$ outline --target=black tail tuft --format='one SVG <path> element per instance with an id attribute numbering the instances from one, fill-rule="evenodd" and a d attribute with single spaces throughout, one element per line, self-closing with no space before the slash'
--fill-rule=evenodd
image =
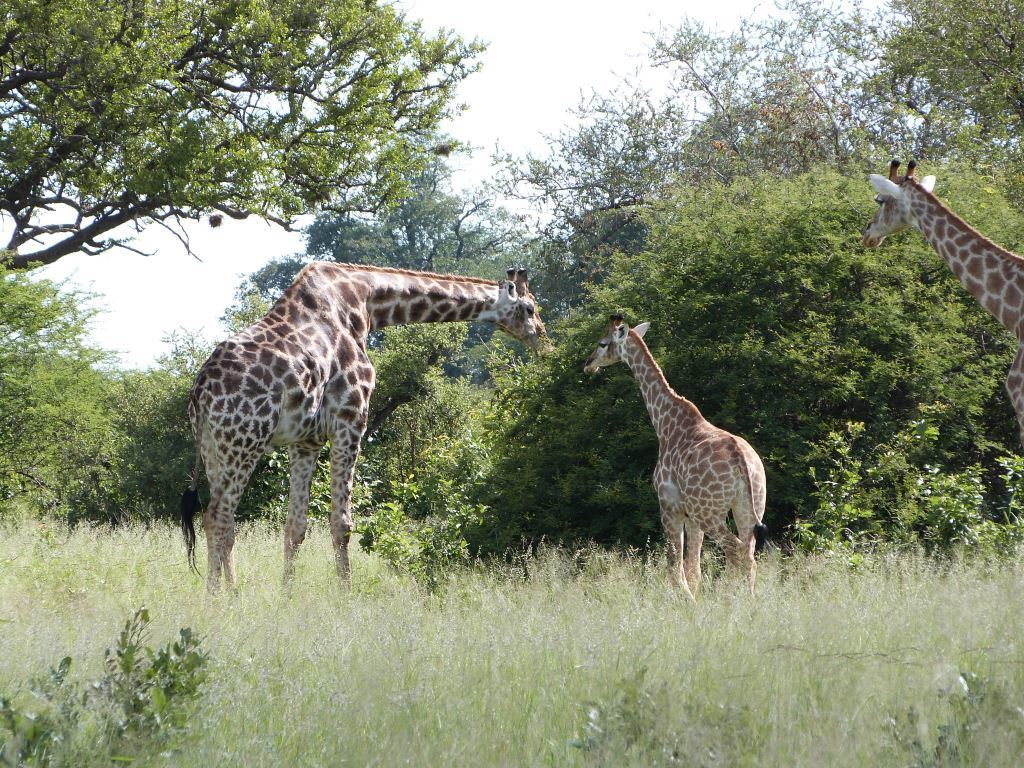
<path id="1" fill-rule="evenodd" d="M 768 527 L 759 521 L 754 527 L 755 547 L 755 553 L 759 552 L 763 549 L 767 539 Z"/>
<path id="2" fill-rule="evenodd" d="M 194 516 L 199 507 L 199 496 L 197 488 L 189 488 L 182 494 L 180 507 L 181 523 L 182 532 L 185 540 L 189 565 L 192 570 L 198 573 L 195 558 L 196 535 L 194 525 Z"/>

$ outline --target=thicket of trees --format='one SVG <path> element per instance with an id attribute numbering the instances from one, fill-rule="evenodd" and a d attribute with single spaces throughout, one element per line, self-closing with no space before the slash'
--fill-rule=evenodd
<path id="1" fill-rule="evenodd" d="M 428 35 L 388 3 L 360 0 L 282 0 L 272 3 L 195 0 L 96 3 L 86 0 L 57 3 L 11 0 L 0 11 L 0 214 L 11 229 L 4 259 L 15 267 L 52 262 L 76 250 L 95 253 L 127 244 L 124 225 L 139 222 L 175 223 L 213 213 L 240 218 L 255 214 L 285 224 L 310 209 L 373 210 L 402 196 L 407 178 L 429 158 L 429 139 L 441 119 L 451 113 L 455 86 L 477 67 L 473 59 L 481 48 L 446 33 Z"/>
<path id="2" fill-rule="evenodd" d="M 1024 466 L 1016 456 L 1015 420 L 1002 386 L 1015 344 L 973 301 L 921 237 L 912 231 L 872 252 L 861 248 L 859 232 L 874 208 L 865 176 L 895 157 L 913 156 L 939 178 L 937 192 L 961 215 L 1003 246 L 1024 250 L 1020 127 L 1024 114 L 1024 16 L 1014 2 L 951 3 L 895 0 L 875 11 L 788 0 L 771 17 L 722 36 L 685 19 L 652 42 L 651 61 L 671 72 L 669 93 L 655 94 L 626 82 L 614 93 L 594 95 L 577 107 L 579 121 L 537 156 L 509 157 L 490 190 L 467 195 L 451 191 L 444 159 L 426 150 L 452 142 L 429 132 L 476 49 L 451 39 L 428 41 L 408 22 L 372 5 L 318 4 L 328 16 L 348 7 L 353 19 L 386 19 L 387 38 L 420 60 L 430 87 L 416 127 L 403 135 L 385 109 L 374 124 L 389 137 L 363 159 L 387 188 L 360 187 L 378 201 L 404 190 L 399 203 L 371 213 L 355 198 L 314 220 L 304 254 L 286 255 L 249 276 L 224 318 L 229 330 L 252 322 L 311 258 L 496 276 L 509 264 L 527 263 L 557 349 L 534 361 L 483 326 L 390 329 L 370 339 L 379 381 L 354 500 L 365 520 L 364 541 L 411 568 L 410 552 L 465 557 L 467 544 L 498 553 L 544 538 L 642 546 L 661 537 L 650 480 L 657 444 L 628 368 L 585 377 L 581 367 L 610 311 L 653 324 L 647 337 L 669 380 L 715 423 L 746 436 L 764 457 L 769 483 L 768 521 L 776 539 L 816 549 L 885 540 L 1000 546 L 1020 541 Z M 0 368 L 1 413 L 0 500 L 30 499 L 69 517 L 111 518 L 168 511 L 192 461 L 183 401 L 205 343 L 184 339 L 151 371 L 105 370 L 101 353 L 84 345 L 79 299 L 17 273 L 5 273 L 2 290 L 23 309 L 0 313 L 0 332 L 14 341 Z M 271 456 L 254 478 L 239 517 L 282 516 L 286 505 L 287 459 Z M 277 215 L 323 203 L 312 186 L 302 192 L 269 185 L 261 208 L 220 201 L 188 208 L 193 213 L 220 205 Z M 408 86 L 403 65 L 373 70 L 371 100 Z M 20 40 L 17 14 L 6 17 L 9 42 L 0 47 L 0 83 Z M 534 221 L 512 216 L 495 201 L 503 194 L 536 204 Z M 330 502 L 324 465 L 314 484 L 311 512 L 325 515 Z M 309 38 L 286 49 L 308 52 Z M 345 141 L 365 136 L 355 125 Z M 420 559 L 417 573 L 436 573 Z"/>

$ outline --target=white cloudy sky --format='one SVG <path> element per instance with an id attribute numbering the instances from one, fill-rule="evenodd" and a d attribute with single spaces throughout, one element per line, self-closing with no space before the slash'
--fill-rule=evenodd
<path id="1" fill-rule="evenodd" d="M 712 4 L 690 0 L 633 0 L 623 3 L 596 3 L 591 0 L 519 0 L 513 3 L 482 0 L 402 0 L 398 3 L 430 28 L 447 27 L 467 38 L 478 38 L 488 44 L 481 71 L 464 82 L 459 98 L 468 108 L 446 127 L 452 136 L 480 148 L 470 160 L 457 160 L 460 183 L 468 187 L 491 173 L 489 158 L 496 147 L 515 154 L 543 150 L 543 138 L 571 124 L 570 112 L 582 94 L 612 89 L 621 78 L 643 68 L 650 35 L 663 26 L 674 26 L 687 15 L 723 29 L 734 28 L 740 17 L 751 13 L 752 3 L 725 0 Z M 189 227 L 192 249 L 198 258 L 190 257 L 174 239 L 154 227 L 141 235 L 135 244 L 154 255 L 147 257 L 119 250 L 93 257 L 71 255 L 36 273 L 94 293 L 101 313 L 91 328 L 94 343 L 117 352 L 125 366 L 147 366 L 166 348 L 162 338 L 178 328 L 198 331 L 214 342 L 225 335 L 218 321 L 242 277 L 276 256 L 303 251 L 302 234 L 285 232 L 275 226 L 252 219 L 242 222 L 227 220 L 218 230 L 200 224 Z"/>

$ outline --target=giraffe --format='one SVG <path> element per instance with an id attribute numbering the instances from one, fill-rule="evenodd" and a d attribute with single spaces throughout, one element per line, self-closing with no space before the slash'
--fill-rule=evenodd
<path id="1" fill-rule="evenodd" d="M 935 182 L 935 176 L 915 177 L 915 161 L 909 162 L 905 176 L 898 176 L 899 160 L 892 160 L 887 178 L 876 174 L 870 174 L 869 179 L 877 194 L 878 212 L 862 231 L 862 241 L 865 247 L 876 248 L 890 235 L 911 227 L 917 228 L 943 259 L 964 286 L 992 316 L 1018 339 L 1016 357 L 1009 369 L 1006 387 L 1017 417 L 1021 441 L 1024 441 L 1024 308 L 1024 258 L 998 246 L 971 227 L 942 203 L 932 192 Z"/>
<path id="2" fill-rule="evenodd" d="M 721 545 L 731 563 L 746 571 L 749 588 L 753 594 L 756 569 L 753 553 L 763 545 L 768 529 L 762 522 L 766 495 L 765 473 L 760 457 L 747 441 L 709 423 L 694 404 L 673 390 L 643 340 L 650 323 L 643 323 L 631 330 L 619 315 L 612 315 L 606 330 L 584 366 L 584 372 L 595 374 L 600 368 L 623 360 L 635 375 L 659 440 L 659 456 L 653 477 L 661 512 L 661 519 L 668 546 L 668 577 L 692 602 L 701 582 L 700 555 L 705 532 Z M 730 509 L 739 535 L 732 534 L 726 523 Z M 681 568 L 680 557 L 685 542 L 685 555 Z"/>
<path id="3" fill-rule="evenodd" d="M 199 506 L 197 489 L 200 467 L 205 466 L 211 494 L 204 516 L 208 556 L 207 588 L 211 593 L 219 591 L 222 571 L 229 586 L 235 588 L 234 514 L 245 487 L 262 454 L 287 445 L 290 466 L 288 511 L 284 545 L 284 575 L 286 584 L 293 574 L 295 556 L 307 530 L 307 510 L 312 477 L 321 448 L 331 441 L 331 531 L 337 571 L 343 584 L 350 580 L 348 546 L 353 525 L 350 508 L 354 469 L 367 423 L 368 405 L 376 375 L 367 353 L 367 336 L 370 331 L 397 324 L 478 320 L 490 322 L 535 350 L 547 346 L 546 332 L 529 289 L 526 269 L 510 269 L 502 282 L 467 277 L 317 261 L 304 267 L 264 318 L 219 344 L 200 370 L 190 393 L 188 411 L 198 451 L 191 484 L 181 498 L 181 521 L 190 566 L 195 569 L 194 515 Z"/>

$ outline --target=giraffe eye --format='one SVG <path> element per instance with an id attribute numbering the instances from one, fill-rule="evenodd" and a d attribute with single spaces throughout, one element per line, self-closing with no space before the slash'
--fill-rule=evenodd
<path id="1" fill-rule="evenodd" d="M 608 346 L 608 342 L 599 342 L 598 346 L 602 348 L 606 348 Z"/>
<path id="2" fill-rule="evenodd" d="M 532 316 L 535 312 L 534 307 L 530 306 L 527 306 L 526 309 L 527 313 Z"/>
<path id="3" fill-rule="evenodd" d="M 880 205 L 884 204 L 886 202 L 886 198 L 880 195 L 877 195 L 874 201 Z"/>

